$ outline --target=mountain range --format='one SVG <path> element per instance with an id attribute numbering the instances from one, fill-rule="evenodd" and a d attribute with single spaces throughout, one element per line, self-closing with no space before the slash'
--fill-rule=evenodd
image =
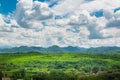
<path id="1" fill-rule="evenodd" d="M 66 47 L 61 47 L 54 45 L 56 46 L 47 47 L 49 48 L 39 47 L 33 47 L 23 46 L 10 48 L 6 48 L 0 49 L 0 53 L 9 53 L 24 52 L 52 52 L 56 53 L 65 52 L 76 52 L 91 53 L 120 53 L 120 47 L 115 47 L 117 46 L 111 47 L 103 47 L 89 48 L 83 48 L 70 46 Z"/>

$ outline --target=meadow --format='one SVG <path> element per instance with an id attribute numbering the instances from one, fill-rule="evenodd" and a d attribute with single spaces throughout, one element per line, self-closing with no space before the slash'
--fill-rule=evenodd
<path id="1" fill-rule="evenodd" d="M 104 54 L 86 53 L 43 53 L 33 52 L 29 52 L 27 53 L 8 53 L 0 54 L 0 77 L 10 77 L 15 79 L 15 80 L 19 79 L 30 80 L 31 78 L 34 80 L 120 80 L 120 55 L 119 53 L 115 54 Z M 113 77 L 110 77 L 111 76 Z"/>

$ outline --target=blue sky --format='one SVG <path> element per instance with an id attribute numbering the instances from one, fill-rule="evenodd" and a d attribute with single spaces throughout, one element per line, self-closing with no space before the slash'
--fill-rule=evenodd
<path id="1" fill-rule="evenodd" d="M 14 11 L 16 8 L 16 6 L 17 0 L 12 0 L 12 3 L 11 0 L 0 0 L 0 5 L 1 3 L 0 9 L 0 13 L 5 14 L 7 14 Z"/>
<path id="2" fill-rule="evenodd" d="M 5 15 L 13 12 L 16 8 L 17 0 L 11 0 L 13 1 L 9 0 L 0 0 L 0 13 L 5 14 Z M 49 3 L 49 7 L 52 7 L 57 4 L 58 1 L 54 1 L 50 3 Z M 48 2 L 51 0 L 38 0 L 41 2 Z"/>
<path id="3" fill-rule="evenodd" d="M 46 47 L 54 45 L 63 46 L 68 46 L 89 47 L 110 46 L 120 46 L 120 4 L 120 0 L 69 0 L 17 0 L 12 0 L 12 3 L 11 0 L 0 0 L 0 47 L 21 46 L 39 46 Z"/>

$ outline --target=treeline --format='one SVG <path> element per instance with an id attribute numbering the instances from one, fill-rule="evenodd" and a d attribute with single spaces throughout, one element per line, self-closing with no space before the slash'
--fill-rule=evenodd
<path id="1" fill-rule="evenodd" d="M 23 71 L 25 70 L 20 70 L 15 72 L 11 75 L 12 80 L 13 79 L 14 80 L 20 79 L 27 80 L 120 80 L 120 72 L 106 72 L 106 71 L 95 73 L 97 74 L 91 73 L 77 73 L 74 71 L 62 72 L 64 71 L 58 70 L 54 70 L 48 73 L 49 72 L 42 72 L 36 73 L 33 75 L 28 75 L 27 72 Z M 0 80 L 2 80 L 2 78 L 4 74 L 0 71 Z"/>
<path id="2" fill-rule="evenodd" d="M 38 73 L 37 75 L 33 76 L 33 80 L 120 80 L 120 72 L 115 72 L 111 73 L 103 72 L 96 74 L 89 73 L 89 74 L 75 73 L 71 71 L 72 72 L 67 72 L 67 73 L 60 71 L 53 71 L 48 74 L 49 73 Z"/>

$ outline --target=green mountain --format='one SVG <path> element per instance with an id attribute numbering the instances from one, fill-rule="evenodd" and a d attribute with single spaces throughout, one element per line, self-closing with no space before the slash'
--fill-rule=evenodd
<path id="1" fill-rule="evenodd" d="M 60 47 L 55 45 L 47 48 L 39 47 L 34 47 L 22 46 L 18 47 L 8 48 L 0 49 L 0 53 L 15 52 L 58 52 L 56 53 L 63 52 L 80 52 L 95 53 L 117 53 L 115 52 L 120 53 L 120 47 L 104 47 L 90 48 L 83 48 L 70 46 L 66 47 Z"/>

